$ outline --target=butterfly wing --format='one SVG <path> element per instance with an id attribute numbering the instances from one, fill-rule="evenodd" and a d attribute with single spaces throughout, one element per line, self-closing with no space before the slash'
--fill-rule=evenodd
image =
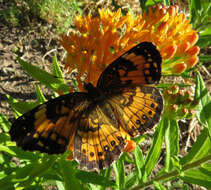
<path id="1" fill-rule="evenodd" d="M 78 124 L 78 128 L 76 132 L 74 144 L 74 158 L 80 163 L 80 167 L 90 170 L 97 169 L 95 170 L 103 169 L 111 165 L 112 162 L 118 159 L 123 150 L 126 143 L 118 127 L 117 128 L 118 124 L 116 118 L 115 118 L 110 106 L 106 102 L 102 102 L 100 105 L 96 105 L 94 109 L 92 109 L 85 114 L 84 113 L 83 119 L 79 120 Z"/>
<path id="2" fill-rule="evenodd" d="M 50 100 L 43 104 L 38 106 L 20 117 L 12 124 L 10 131 L 11 140 L 16 141 L 17 145 L 24 150 L 34 151 L 38 150 L 38 151 L 50 154 L 57 154 L 65 152 L 68 149 L 73 151 L 74 158 L 80 163 L 80 167 L 90 170 L 96 169 L 97 170 L 110 166 L 111 163 L 119 157 L 123 150 L 126 143 L 121 134 L 118 128 L 113 126 L 117 126 L 117 121 L 112 112 L 111 108 L 108 103 L 98 105 L 89 98 L 87 93 L 69 93 L 71 94 L 61 96 L 57 98 Z M 103 113 L 102 109 L 106 110 Z"/>
<path id="3" fill-rule="evenodd" d="M 159 52 L 154 45 L 150 42 L 144 42 L 139 44 L 121 56 L 107 67 L 100 77 L 97 86 L 98 88 L 102 89 L 102 90 L 107 98 L 108 102 L 112 107 L 115 113 L 115 116 L 118 120 L 118 122 L 122 129 L 133 137 L 137 135 L 143 134 L 146 130 L 151 129 L 155 124 L 159 122 L 160 118 L 163 108 L 163 99 L 159 91 L 154 87 L 149 86 L 148 84 L 159 82 L 161 75 L 161 64 L 162 60 Z"/>
<path id="4" fill-rule="evenodd" d="M 111 96 L 108 100 L 109 104 L 113 107 L 118 122 L 125 132 L 131 135 L 130 136 L 134 137 L 138 135 L 142 135 L 146 131 L 150 129 L 158 123 L 160 119 L 163 108 L 163 99 L 158 89 L 148 86 L 137 86 L 135 87 L 122 89 L 121 93 L 115 94 L 117 95 Z"/>
<path id="5" fill-rule="evenodd" d="M 84 110 L 89 104 L 86 93 L 69 93 L 71 94 L 64 95 L 54 99 L 50 100 L 43 104 L 38 106 L 30 111 L 24 114 L 16 120 L 12 125 L 10 131 L 11 140 L 16 141 L 17 145 L 23 149 L 32 151 L 36 150 L 50 154 L 56 154 L 65 152 L 67 147 L 69 143 L 73 143 L 75 132 L 77 127 L 76 122 L 82 110 Z"/>
<path id="6" fill-rule="evenodd" d="M 142 42 L 131 49 L 117 59 L 107 67 L 101 75 L 96 86 L 104 91 L 106 91 L 111 88 L 115 88 L 125 86 L 133 85 L 150 84 L 155 83 L 159 81 L 161 76 L 161 64 L 162 60 L 159 52 L 154 45 L 150 42 Z"/>

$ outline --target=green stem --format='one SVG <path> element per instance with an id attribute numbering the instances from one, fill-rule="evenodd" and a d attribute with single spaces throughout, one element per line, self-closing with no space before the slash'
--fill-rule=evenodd
<path id="1" fill-rule="evenodd" d="M 171 172 L 165 174 L 158 177 L 156 177 L 149 181 L 140 185 L 138 185 L 132 188 L 131 190 L 139 190 L 143 188 L 145 188 L 154 184 L 152 183 L 155 181 L 161 181 L 166 180 L 172 177 L 178 177 L 181 172 L 185 172 L 187 170 L 195 168 L 200 166 L 200 165 L 205 163 L 211 160 L 211 155 L 209 155 L 207 156 L 202 158 L 194 162 L 186 164 L 182 167 L 181 171 L 177 170 L 175 170 Z"/>

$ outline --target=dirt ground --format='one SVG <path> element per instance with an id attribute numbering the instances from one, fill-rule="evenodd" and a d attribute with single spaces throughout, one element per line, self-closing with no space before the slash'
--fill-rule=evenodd
<path id="1" fill-rule="evenodd" d="M 52 26 L 36 18 L 29 22 L 24 26 L 14 27 L 10 26 L 5 22 L 0 22 L 0 84 L 0 113 L 1 113 L 9 117 L 12 117 L 10 108 L 7 102 L 6 93 L 13 97 L 19 100 L 32 101 L 36 99 L 35 88 L 36 83 L 30 76 L 26 74 L 16 60 L 17 56 L 18 56 L 30 63 L 34 64 L 47 71 L 49 71 L 51 67 L 51 61 L 54 54 L 56 51 L 59 61 L 64 51 L 56 41 L 57 37 L 55 32 Z M 47 97 L 52 94 L 49 90 L 46 90 L 46 88 L 42 88 L 42 89 Z"/>

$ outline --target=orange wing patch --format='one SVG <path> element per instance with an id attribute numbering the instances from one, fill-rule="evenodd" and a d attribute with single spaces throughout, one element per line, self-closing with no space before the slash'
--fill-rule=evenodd
<path id="1" fill-rule="evenodd" d="M 158 123 L 160 119 L 161 113 L 163 109 L 163 101 L 162 97 L 160 93 L 156 88 L 147 86 L 140 86 L 142 87 L 127 88 L 120 94 L 110 98 L 109 101 L 112 106 L 113 106 L 116 113 L 116 117 L 118 118 L 122 128 L 129 134 L 133 137 L 142 134 L 147 130 L 151 129 L 154 125 Z"/>

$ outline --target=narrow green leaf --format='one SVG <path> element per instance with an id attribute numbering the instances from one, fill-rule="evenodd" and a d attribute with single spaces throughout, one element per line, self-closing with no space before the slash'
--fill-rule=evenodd
<path id="1" fill-rule="evenodd" d="M 208 28 L 202 32 L 200 32 L 200 37 L 204 36 L 211 35 L 211 28 Z"/>
<path id="2" fill-rule="evenodd" d="M 193 145 L 191 149 L 188 153 L 187 155 L 182 158 L 181 159 L 181 164 L 183 165 L 197 160 L 204 157 L 205 156 L 210 152 L 211 152 L 211 140 L 208 135 L 208 129 L 206 128 L 204 128 L 200 135 L 198 137 L 196 141 Z"/>
<path id="3" fill-rule="evenodd" d="M 171 152 L 170 147 L 170 133 L 171 135 L 170 128 L 170 120 L 166 118 L 166 122 L 164 123 L 166 123 L 165 128 L 166 126 L 165 139 L 166 150 L 165 161 L 165 171 L 167 172 L 169 171 L 170 163 Z"/>
<path id="4" fill-rule="evenodd" d="M 25 151 L 15 145 L 15 143 L 13 144 L 7 147 L 9 147 L 14 153 L 15 151 L 16 157 L 18 157 L 20 159 L 26 160 L 30 160 L 30 162 L 37 162 L 37 160 L 43 157 L 44 155 L 45 157 L 45 155 L 38 152 L 33 152 Z"/>
<path id="5" fill-rule="evenodd" d="M 210 166 L 207 168 L 202 166 L 202 167 L 192 170 L 188 170 L 184 172 L 184 175 L 180 177 L 183 180 L 188 183 L 194 184 L 202 186 L 206 188 L 211 188 L 211 173 Z"/>
<path id="6" fill-rule="evenodd" d="M 194 97 L 198 102 L 197 110 L 198 108 L 197 116 L 200 122 L 207 126 L 209 129 L 210 137 L 211 135 L 211 108 L 210 104 L 211 102 L 211 98 L 208 92 L 201 76 L 199 72 L 197 72 L 196 79 L 195 97 Z"/>
<path id="7" fill-rule="evenodd" d="M 200 37 L 199 38 L 199 39 L 196 44 L 198 46 L 201 48 L 209 47 L 211 45 L 211 41 L 210 38 L 211 40 L 211 35 L 204 35 Z"/>
<path id="8" fill-rule="evenodd" d="M 10 137 L 8 133 L 2 132 L 0 134 L 0 145 L 7 145 L 7 147 L 10 142 Z"/>
<path id="9" fill-rule="evenodd" d="M 36 84 L 36 90 L 37 102 L 42 103 L 43 103 L 47 100 L 46 99 L 41 90 L 38 84 Z"/>
<path id="10" fill-rule="evenodd" d="M 125 189 L 129 189 L 135 185 L 136 185 L 138 181 L 137 173 L 138 172 L 134 171 L 130 173 L 129 174 L 126 178 L 126 180 Z"/>
<path id="11" fill-rule="evenodd" d="M 210 62 L 211 60 L 211 55 L 200 55 L 199 58 L 201 62 Z"/>
<path id="12" fill-rule="evenodd" d="M 119 189 L 124 189 L 125 187 L 125 172 L 124 163 L 122 157 L 114 163 L 113 166 L 116 178 L 116 183 Z"/>
<path id="13" fill-rule="evenodd" d="M 0 144 L 0 152 L 4 152 L 9 154 L 13 156 L 16 156 L 16 154 L 13 150 L 6 146 Z"/>
<path id="14" fill-rule="evenodd" d="M 166 190 L 166 188 L 161 184 L 155 181 L 153 182 L 154 186 L 154 189 L 157 190 Z"/>
<path id="15" fill-rule="evenodd" d="M 47 156 L 39 162 L 31 164 L 32 166 L 30 172 L 26 175 L 30 177 L 20 183 L 18 186 L 19 187 L 27 187 L 31 184 L 32 184 L 36 177 L 38 177 L 42 175 L 46 172 L 47 172 L 48 169 L 55 163 L 56 157 L 54 156 Z"/>
<path id="16" fill-rule="evenodd" d="M 79 180 L 79 179 L 76 178 L 76 169 L 75 169 L 76 167 L 73 162 L 67 161 L 64 159 L 60 159 L 59 162 L 59 166 L 61 171 L 64 184 L 65 188 L 65 190 L 79 190 L 83 189 L 83 187 Z M 84 182 L 85 184 L 85 181 Z"/>
<path id="17" fill-rule="evenodd" d="M 36 80 L 40 81 L 42 83 L 48 87 L 48 88 L 52 89 L 56 92 L 57 92 L 59 88 L 63 93 L 68 93 L 69 91 L 69 87 L 60 79 L 59 79 L 53 75 L 43 70 L 38 67 L 31 64 L 21 59 L 18 59 L 18 61 L 21 65 L 24 70 L 32 77 Z"/>
<path id="18" fill-rule="evenodd" d="M 165 166 L 165 170 L 167 173 L 170 169 L 170 166 L 171 158 L 177 156 L 179 152 L 179 127 L 177 121 L 175 120 L 170 119 L 166 118 L 166 123 L 165 128 L 166 126 L 165 139 L 166 149 Z"/>
<path id="19" fill-rule="evenodd" d="M 9 132 L 9 128 L 11 124 L 9 123 L 11 122 L 9 122 L 7 117 L 0 113 L 0 128 L 5 132 Z"/>
<path id="20" fill-rule="evenodd" d="M 100 171 L 100 175 L 101 175 L 108 179 L 109 180 L 110 180 L 111 172 L 111 167 L 105 169 Z M 100 186 L 99 188 L 100 190 L 104 190 L 107 188 L 104 186 Z"/>
<path id="21" fill-rule="evenodd" d="M 185 183 L 182 189 L 183 190 L 189 190 L 189 186 L 186 184 Z"/>
<path id="22" fill-rule="evenodd" d="M 55 53 L 53 58 L 52 65 L 52 74 L 56 76 L 57 78 L 61 79 L 61 80 L 64 84 L 64 80 L 62 71 L 58 63 L 56 53 Z"/>
<path id="23" fill-rule="evenodd" d="M 154 134 L 153 139 L 152 145 L 149 151 L 145 160 L 145 164 L 144 169 L 145 173 L 144 174 L 144 181 L 149 176 L 156 163 L 159 158 L 161 151 L 161 147 L 163 139 L 165 132 L 165 127 L 167 123 L 166 119 L 164 118 L 162 118 L 162 119 L 156 128 L 156 130 Z"/>
<path id="24" fill-rule="evenodd" d="M 170 141 L 170 153 L 171 157 L 174 156 L 178 156 L 179 152 L 179 129 L 178 122 L 175 120 L 170 120 L 170 133 L 169 135 L 170 139 L 169 137 Z"/>
<path id="25" fill-rule="evenodd" d="M 110 187 L 115 186 L 115 183 L 112 181 L 103 176 L 96 174 L 98 173 L 93 172 L 89 172 L 81 170 L 76 170 L 76 178 L 80 179 L 83 183 L 90 183 L 103 186 L 106 187 Z"/>
<path id="26" fill-rule="evenodd" d="M 38 105 L 40 104 L 37 102 L 29 102 L 19 101 L 12 97 L 8 95 L 7 94 L 8 102 L 10 105 L 13 111 L 15 116 L 17 117 L 28 111 L 32 109 Z"/>
<path id="27" fill-rule="evenodd" d="M 62 182 L 60 181 L 56 181 L 56 184 L 58 188 L 58 190 L 65 190 L 65 188 Z"/>
<path id="28" fill-rule="evenodd" d="M 134 158 L 137 171 L 138 175 L 138 179 L 140 182 L 142 178 L 142 174 L 141 170 L 144 165 L 144 158 L 141 150 L 139 146 L 137 145 L 136 149 L 134 151 Z"/>
<path id="29" fill-rule="evenodd" d="M 33 167 L 33 165 L 31 164 L 29 165 L 28 165 L 22 168 L 19 168 L 9 175 L 4 178 L 0 180 L 0 187 L 4 187 L 6 189 L 12 185 L 14 187 L 15 184 L 25 180 L 29 179 L 29 175 L 28 175 L 32 169 Z"/>

